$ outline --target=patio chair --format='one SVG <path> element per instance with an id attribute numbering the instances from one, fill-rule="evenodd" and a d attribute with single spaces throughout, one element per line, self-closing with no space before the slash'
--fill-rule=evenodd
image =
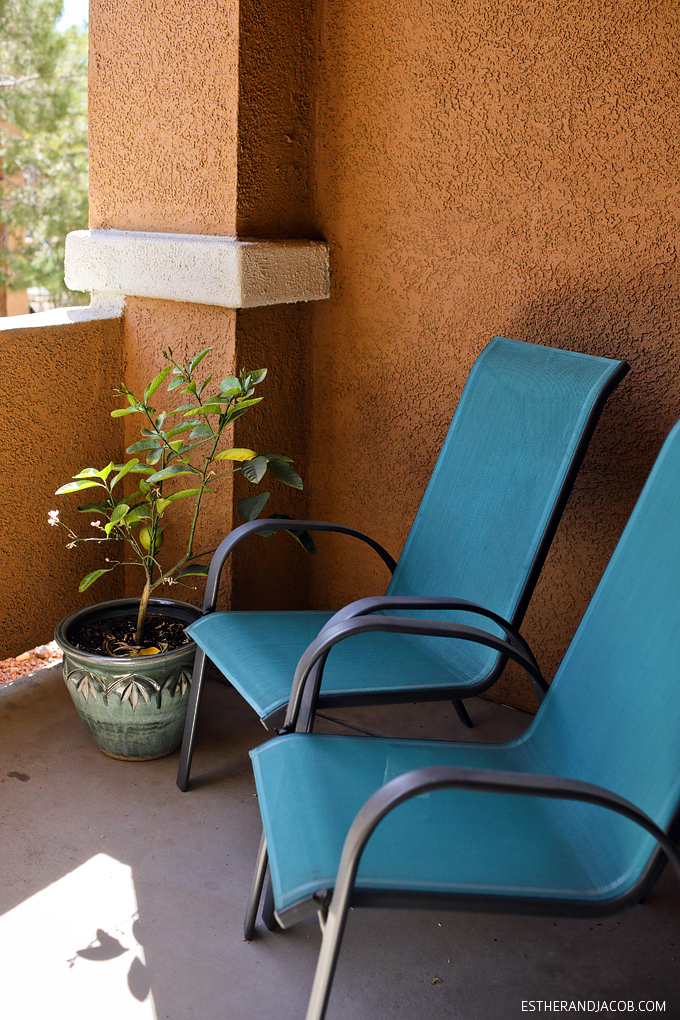
<path id="1" fill-rule="evenodd" d="M 613 913 L 644 898 L 668 859 L 680 878 L 680 855 L 675 846 L 680 830 L 680 421 L 668 438 L 599 585 L 532 725 L 520 738 L 498 745 L 291 733 L 251 751 L 269 858 L 278 920 L 284 927 L 318 910 L 324 934 L 306 1020 L 323 1020 L 349 906 L 390 906 L 593 917 Z M 314 664 L 338 642 L 350 644 L 367 630 L 448 636 L 454 643 L 498 640 L 480 629 L 419 619 L 367 617 L 347 620 L 325 631 L 306 652 L 296 671 L 295 690 L 313 681 Z M 534 672 L 535 662 L 522 646 L 505 639 L 505 653 Z"/>
<path id="2" fill-rule="evenodd" d="M 304 650 L 330 620 L 339 618 L 328 611 L 214 612 L 220 575 L 226 558 L 241 540 L 261 530 L 334 531 L 355 537 L 373 548 L 394 573 L 386 595 L 371 603 L 362 600 L 340 611 L 342 616 L 404 610 L 464 621 L 470 617 L 454 611 L 473 602 L 520 625 L 583 457 L 606 399 L 629 369 L 623 362 L 497 337 L 481 353 L 471 371 L 429 483 L 398 563 L 375 541 L 349 527 L 327 522 L 262 519 L 235 528 L 214 553 L 207 581 L 203 617 L 186 630 L 198 645 L 177 781 L 181 790 L 187 790 L 207 655 L 251 705 L 268 728 L 282 725 L 295 668 Z M 491 648 L 452 646 L 426 639 L 419 643 L 399 634 L 387 645 L 369 635 L 331 657 L 326 668 L 319 662 L 317 685 L 323 681 L 318 707 L 423 700 L 452 700 L 463 722 L 472 725 L 461 700 L 485 691 L 499 678 L 506 656 Z M 314 717 L 302 707 L 297 728 L 312 729 Z M 542 698 L 545 688 L 534 678 L 536 696 Z M 413 597 L 436 599 L 416 606 Z"/>

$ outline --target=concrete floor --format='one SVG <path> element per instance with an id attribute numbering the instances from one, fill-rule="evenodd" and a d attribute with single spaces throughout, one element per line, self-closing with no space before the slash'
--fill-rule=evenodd
<path id="1" fill-rule="evenodd" d="M 134 764 L 110 760 L 96 749 L 74 709 L 57 667 L 0 688 L 0 817 L 2 825 L 0 908 L 0 1015 L 7 1020 L 251 1020 L 303 1018 L 320 940 L 316 920 L 246 943 L 242 939 L 242 919 L 260 828 L 248 750 L 268 736 L 235 690 L 213 681 L 207 685 L 190 793 L 181 794 L 175 785 L 178 753 L 157 762 Z M 531 1011 L 544 1012 L 543 1001 L 591 1001 L 590 1012 L 602 1002 L 665 1004 L 664 1016 L 680 1019 L 680 891 L 667 868 L 646 903 L 602 922 L 467 914 L 366 910 L 352 911 L 327 1020 L 421 1020 L 514 1020 Z M 481 740 L 508 739 L 526 727 L 529 717 L 480 699 L 468 703 L 476 728 L 464 732 L 447 704 L 328 713 L 377 733 Z M 342 727 L 323 720 L 318 729 L 343 733 Z"/>

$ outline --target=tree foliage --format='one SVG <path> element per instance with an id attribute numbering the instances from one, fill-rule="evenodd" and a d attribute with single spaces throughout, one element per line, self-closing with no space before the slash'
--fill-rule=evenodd
<path id="1" fill-rule="evenodd" d="M 62 12 L 62 0 L 0 0 L 0 137 L 3 187 L 0 207 L 4 237 L 4 257 L 0 269 L 0 284 L 16 289 L 35 286 L 44 288 L 61 303 L 72 303 L 80 298 L 66 290 L 63 280 L 64 243 L 68 231 L 87 228 L 88 212 L 87 184 L 88 164 L 87 131 L 87 31 L 74 26 L 61 33 L 55 25 Z"/>

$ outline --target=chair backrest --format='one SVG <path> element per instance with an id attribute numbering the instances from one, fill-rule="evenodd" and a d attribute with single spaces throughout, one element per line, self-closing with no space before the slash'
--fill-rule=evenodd
<path id="1" fill-rule="evenodd" d="M 530 730 L 517 742 L 536 769 L 552 774 L 565 775 L 602 785 L 635 803 L 665 829 L 680 806 L 680 421 L 670 433 L 613 555 Z M 630 845 L 648 846 L 654 842 L 629 825 Z M 627 837 L 619 849 L 626 850 Z"/>
<path id="2" fill-rule="evenodd" d="M 388 589 L 388 594 L 450 596 L 476 601 L 518 624 L 522 619 L 583 456 L 604 403 L 628 369 L 622 362 L 495 336 L 473 365 L 427 488 Z M 481 669 L 496 657 L 480 646 L 476 650 Z M 469 618 L 471 625 L 479 625 L 479 618 Z"/>

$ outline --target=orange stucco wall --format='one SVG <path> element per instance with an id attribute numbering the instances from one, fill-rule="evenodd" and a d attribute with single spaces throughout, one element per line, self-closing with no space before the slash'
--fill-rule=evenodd
<path id="1" fill-rule="evenodd" d="M 90 44 L 89 79 L 90 226 L 140 230 L 216 234 L 235 233 L 236 189 L 238 18 L 238 0 L 91 0 L 89 28 Z"/>
<path id="2" fill-rule="evenodd" d="M 83 499 L 76 496 L 55 497 L 53 492 L 86 466 L 102 467 L 122 454 L 122 429 L 108 414 L 115 405 L 112 389 L 119 382 L 121 363 L 121 329 L 119 320 L 101 320 L 82 324 L 3 330 L 0 334 L 0 370 L 4 384 L 5 401 L 0 424 L 0 446 L 3 451 L 3 493 L 0 502 L 0 557 L 2 564 L 2 627 L 0 631 L 0 658 L 14 656 L 51 638 L 55 624 L 68 612 L 96 600 L 117 597 L 121 594 L 121 579 L 111 575 L 100 580 L 93 599 L 92 589 L 78 596 L 77 585 L 82 576 L 101 565 L 97 548 L 81 545 L 73 551 L 65 548 L 66 531 L 47 526 L 47 510 L 59 508 L 62 518 L 84 535 L 83 518 L 75 508 Z"/>
<path id="3" fill-rule="evenodd" d="M 677 4 L 623 0 L 484 2 L 477 0 L 346 0 L 342 3 L 236 0 L 180 2 L 91 0 L 91 226 L 268 237 L 317 237 L 332 244 L 332 296 L 328 302 L 239 312 L 130 299 L 125 318 L 124 362 L 134 381 L 150 375 L 164 345 L 218 345 L 221 362 L 270 368 L 268 396 L 255 430 L 295 457 L 306 481 L 304 512 L 357 525 L 399 553 L 473 359 L 495 333 L 628 359 L 633 370 L 605 410 L 526 620 L 525 630 L 550 676 L 587 603 L 667 430 L 680 413 L 677 350 L 680 292 L 676 241 L 680 184 L 678 146 Z M 332 605 L 386 587 L 387 573 L 375 558 L 346 540 L 322 537 L 317 561 L 295 560 L 284 542 L 257 542 L 235 562 L 233 604 Z M 511 670 L 494 694 L 519 706 L 533 706 L 524 681 Z M 234 439 L 248 446 L 248 417 Z"/>
<path id="4" fill-rule="evenodd" d="M 680 272 L 676 248 L 679 207 L 678 5 L 671 2 L 523 2 L 348 0 L 319 4 L 314 181 L 316 226 L 333 247 L 332 300 L 313 307 L 313 397 L 310 493 L 314 511 L 368 527 L 394 554 L 399 553 L 473 359 L 494 333 L 628 359 L 633 370 L 605 411 L 528 615 L 525 630 L 550 676 L 585 607 L 667 430 L 680 414 L 678 359 Z M 383 569 L 366 555 L 347 560 L 337 540 L 313 569 L 312 598 L 336 604 L 386 583 Z M 493 695 L 530 708 L 534 703 L 525 681 L 510 671 Z"/>

